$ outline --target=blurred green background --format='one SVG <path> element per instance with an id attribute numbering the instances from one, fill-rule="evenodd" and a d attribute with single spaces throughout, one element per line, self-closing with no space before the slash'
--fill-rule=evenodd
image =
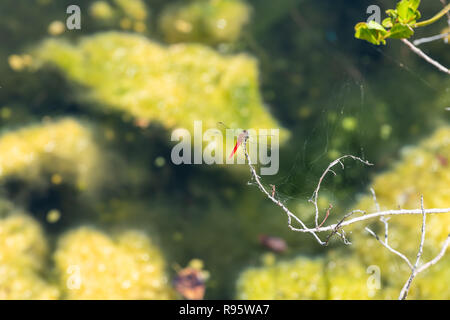
<path id="1" fill-rule="evenodd" d="M 379 5 L 382 11 L 395 7 L 395 1 L 291 0 L 186 0 L 182 1 L 134 0 L 76 1 L 81 10 L 81 30 L 66 30 L 67 8 L 74 0 L 1 0 L 0 5 L 0 240 L 0 299 L 152 299 L 183 298 L 173 289 L 173 281 L 178 271 L 189 263 L 208 272 L 205 299 L 389 299 L 396 298 L 409 274 L 403 263 L 365 234 L 363 225 L 347 230 L 354 245 L 346 246 L 337 238 L 327 247 L 319 246 L 311 236 L 290 231 L 284 213 L 247 182 L 251 179 L 247 166 L 174 165 L 171 161 L 171 131 L 178 127 L 192 129 L 193 120 L 202 120 L 206 129 L 221 121 L 236 128 L 281 128 L 280 173 L 262 178 L 267 185 L 275 184 L 278 196 L 303 220 L 312 223 L 313 207 L 308 201 L 323 171 L 333 159 L 345 154 L 357 155 L 375 164 L 371 169 L 346 161 L 346 170 L 325 181 L 319 203 L 322 211 L 333 203 L 331 221 L 335 223 L 350 208 L 375 209 L 367 190 L 373 185 L 383 208 L 418 208 L 423 193 L 426 207 L 450 207 L 450 129 L 448 125 L 450 101 L 450 79 L 408 50 L 400 41 L 391 41 L 379 48 L 354 38 L 354 24 L 367 19 L 366 9 L 371 4 Z M 409 296 L 419 299 L 450 299 L 450 262 L 448 257 L 416 279 Z M 419 241 L 420 218 L 404 217 L 391 220 L 392 245 L 414 258 Z M 433 257 L 450 230 L 450 219 L 444 215 L 429 217 L 425 258 Z M 450 65 L 449 44 L 438 41 L 422 46 L 426 52 L 444 65 Z M 273 253 L 258 241 L 260 234 L 284 238 L 288 247 L 285 253 Z M 422 2 L 420 9 L 426 19 L 442 9 L 440 0 Z M 380 269 L 380 289 L 370 289 L 367 268 L 374 265 Z M 448 26 L 445 20 L 419 31 L 415 37 L 436 35 Z M 370 225 L 381 233 L 381 224 L 374 221 Z"/>

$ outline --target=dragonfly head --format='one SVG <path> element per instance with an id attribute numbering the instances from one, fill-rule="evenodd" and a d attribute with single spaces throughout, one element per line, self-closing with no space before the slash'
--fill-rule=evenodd
<path id="1" fill-rule="evenodd" d="M 249 134 L 247 130 L 243 130 L 243 132 L 242 132 L 244 135 L 244 139 L 247 140 L 249 139 Z"/>

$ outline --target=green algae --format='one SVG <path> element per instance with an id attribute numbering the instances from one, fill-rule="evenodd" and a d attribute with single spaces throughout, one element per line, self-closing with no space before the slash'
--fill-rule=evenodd
<path id="1" fill-rule="evenodd" d="M 393 298 L 387 295 L 393 291 L 389 288 L 375 289 L 369 287 L 367 283 L 370 275 L 366 272 L 367 268 L 356 259 L 348 256 L 341 257 L 334 252 L 330 252 L 325 258 L 314 258 L 303 256 L 288 260 L 277 261 L 270 259 L 265 266 L 248 268 L 241 273 L 237 282 L 237 298 L 242 299 L 292 299 L 296 300 L 327 299 L 337 300 L 350 299 L 370 299 Z"/>
<path id="2" fill-rule="evenodd" d="M 169 43 L 186 42 L 195 42 L 211 44 L 217 44 L 237 41 L 241 35 L 243 27 L 249 22 L 251 9 L 245 2 L 238 0 L 198 0 L 183 4 L 178 4 L 169 6 L 164 10 L 159 19 L 159 25 L 164 35 L 164 39 Z"/>
<path id="3" fill-rule="evenodd" d="M 54 64 L 72 81 L 88 88 L 89 92 L 80 94 L 80 99 L 94 102 L 106 111 L 115 110 L 132 116 L 136 121 L 146 122 L 157 121 L 167 128 L 181 127 L 191 129 L 195 120 L 202 120 L 204 127 L 213 128 L 220 120 L 230 126 L 237 125 L 246 128 L 278 128 L 279 126 L 265 109 L 259 91 L 257 61 L 245 54 L 231 55 L 222 55 L 204 46 L 192 44 L 181 44 L 164 47 L 141 36 L 114 32 L 107 32 L 84 38 L 74 45 L 58 40 L 47 40 L 33 52 L 38 61 Z M 282 131 L 280 136 L 285 137 L 287 132 Z"/>
<path id="4" fill-rule="evenodd" d="M 70 181 L 81 190 L 98 185 L 100 158 L 100 151 L 93 139 L 93 135 L 89 128 L 72 118 L 66 118 L 41 124 L 33 124 L 16 130 L 4 132 L 0 137 L 0 179 L 11 177 L 21 178 L 32 183 L 40 183 L 45 174 L 52 176 L 51 182 L 57 184 L 64 180 Z"/>
<path id="5" fill-rule="evenodd" d="M 61 237 L 54 255 L 56 270 L 63 296 L 68 299 L 164 299 L 173 298 L 173 292 L 168 284 L 168 279 L 165 273 L 165 262 L 158 248 L 154 246 L 145 234 L 135 231 L 128 230 L 121 233 L 112 238 L 101 232 L 91 228 L 83 227 L 70 231 Z"/>
<path id="6" fill-rule="evenodd" d="M 47 271 L 48 266 L 47 262 L 49 251 L 48 243 L 45 235 L 39 223 L 26 213 L 6 201 L 1 200 L 2 216 L 0 219 L 0 242 L 2 246 L 0 253 L 0 299 L 57 299 L 60 295 L 59 290 L 56 286 L 51 284 L 42 274 Z"/>

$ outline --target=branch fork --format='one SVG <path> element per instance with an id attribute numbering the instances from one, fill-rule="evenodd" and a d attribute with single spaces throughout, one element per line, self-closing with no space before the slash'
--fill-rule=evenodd
<path id="1" fill-rule="evenodd" d="M 321 245 L 327 246 L 332 236 L 336 234 L 342 239 L 345 244 L 352 244 L 347 238 L 343 227 L 368 220 L 377 218 L 385 225 L 384 241 L 380 239 L 377 234 L 367 227 L 365 229 L 369 234 L 373 236 L 388 250 L 401 258 L 408 266 L 411 270 L 411 273 L 400 293 L 399 297 L 400 301 L 406 299 L 412 282 L 417 275 L 438 262 L 445 254 L 446 250 L 450 243 L 450 234 L 446 239 L 439 254 L 433 259 L 423 265 L 419 266 L 422 257 L 425 238 L 426 218 L 428 214 L 446 214 L 450 213 L 450 208 L 440 208 L 424 209 L 423 197 L 421 197 L 421 209 L 408 209 L 386 210 L 382 211 L 376 197 L 375 191 L 371 189 L 376 211 L 371 213 L 367 213 L 362 210 L 354 210 L 347 213 L 335 224 L 331 224 L 324 226 L 330 215 L 332 205 L 330 204 L 325 214 L 323 221 L 319 224 L 319 214 L 318 199 L 321 185 L 328 173 L 337 174 L 332 168 L 339 164 L 344 169 L 343 159 L 350 159 L 372 167 L 371 163 L 358 157 L 351 155 L 346 155 L 339 158 L 330 163 L 319 179 L 317 186 L 309 200 L 314 205 L 315 211 L 315 227 L 309 227 L 283 203 L 276 197 L 275 186 L 271 185 L 272 189 L 267 190 L 261 182 L 261 177 L 257 175 L 256 170 L 247 150 L 247 138 L 243 142 L 243 148 L 252 178 L 261 192 L 284 211 L 288 219 L 288 227 L 293 231 L 305 233 L 310 233 Z M 422 215 L 421 239 L 418 252 L 414 264 L 403 254 L 390 246 L 388 242 L 389 232 L 389 226 L 388 221 L 390 216 L 405 215 L 418 215 Z M 324 241 L 317 235 L 323 232 L 330 232 Z M 292 223 L 294 221 L 301 227 L 294 227 Z M 349 219 L 353 214 L 359 214 L 359 216 Z"/>

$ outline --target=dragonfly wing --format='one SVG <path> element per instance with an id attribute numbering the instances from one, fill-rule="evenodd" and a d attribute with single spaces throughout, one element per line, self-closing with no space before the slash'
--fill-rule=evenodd
<path id="1" fill-rule="evenodd" d="M 233 153 L 231 153 L 229 158 L 231 159 L 233 157 L 241 143 L 241 141 L 238 141 L 235 146 L 232 152 Z"/>

